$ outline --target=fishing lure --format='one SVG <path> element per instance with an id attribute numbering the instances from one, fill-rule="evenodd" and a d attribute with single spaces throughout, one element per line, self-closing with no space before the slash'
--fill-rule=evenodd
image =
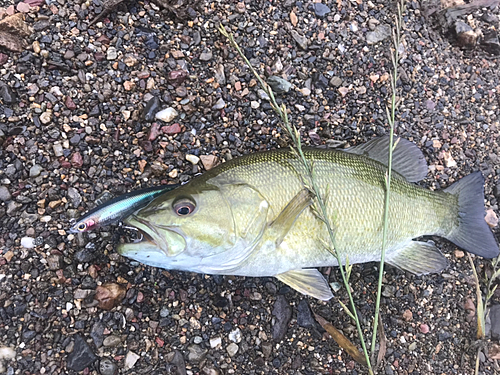
<path id="1" fill-rule="evenodd" d="M 117 223 L 138 209 L 144 207 L 156 197 L 164 193 L 172 190 L 179 186 L 177 183 L 172 185 L 164 185 L 137 190 L 117 197 L 91 210 L 77 221 L 73 219 L 72 225 L 70 229 L 70 233 L 83 233 L 95 229 L 99 227 Z"/>

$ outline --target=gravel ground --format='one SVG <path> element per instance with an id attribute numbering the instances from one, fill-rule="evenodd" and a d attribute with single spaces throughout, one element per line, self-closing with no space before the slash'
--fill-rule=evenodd
<path id="1" fill-rule="evenodd" d="M 100 0 L 33 0 L 13 5 L 0 1 L 0 16 L 21 12 L 33 32 L 16 34 L 17 42 L 27 41 L 19 53 L 0 48 L 0 345 L 1 371 L 11 374 L 151 374 L 354 374 L 366 372 L 330 339 L 312 317 L 310 309 L 326 318 L 358 344 L 354 327 L 338 303 L 348 301 L 343 287 L 328 304 L 307 298 L 271 278 L 220 277 L 161 270 L 143 266 L 116 255 L 114 227 L 78 236 L 68 233 L 69 221 L 112 195 L 151 185 L 185 182 L 218 162 L 248 153 L 287 145 L 287 138 L 254 78 L 215 28 L 220 22 L 235 34 L 247 57 L 266 77 L 279 76 L 274 82 L 307 144 L 354 145 L 388 132 L 385 116 L 390 66 L 389 39 L 382 40 L 393 21 L 394 5 L 359 0 L 318 3 L 295 1 L 200 2 L 193 5 L 126 1 L 91 25 L 92 19 L 107 9 Z M 460 48 L 418 2 L 411 2 L 406 13 L 405 40 L 400 72 L 401 102 L 396 132 L 420 146 L 431 165 L 425 187 L 442 188 L 477 169 L 486 177 L 486 206 L 497 213 L 500 190 L 499 59 L 480 48 Z M 449 244 L 438 242 L 452 265 L 442 274 L 418 277 L 388 268 L 382 308 L 388 350 L 380 374 L 473 374 L 475 355 L 475 293 L 471 269 L 464 254 Z M 365 328 L 371 326 L 377 273 L 375 264 L 355 265 L 351 282 Z M 477 32 L 498 29 L 498 7 L 462 16 Z M 481 374 L 494 374 L 497 363 L 481 355 Z M 330 281 L 339 281 L 338 271 L 333 269 Z M 475 257 L 478 267 L 487 263 Z"/>

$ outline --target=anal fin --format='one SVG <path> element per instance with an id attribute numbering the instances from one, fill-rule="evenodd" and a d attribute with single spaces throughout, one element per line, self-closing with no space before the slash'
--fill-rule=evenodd
<path id="1" fill-rule="evenodd" d="M 279 280 L 300 293 L 314 297 L 320 300 L 326 301 L 332 298 L 333 296 L 331 289 L 323 275 L 316 269 L 304 269 L 300 270 L 294 270 L 279 274 L 274 276 Z"/>
<path id="2" fill-rule="evenodd" d="M 386 258 L 386 262 L 394 266 L 403 270 L 408 271 L 417 275 L 421 275 L 440 272 L 448 266 L 448 261 L 439 250 L 432 243 L 416 241 L 412 241 L 405 247 L 395 252 Z"/>

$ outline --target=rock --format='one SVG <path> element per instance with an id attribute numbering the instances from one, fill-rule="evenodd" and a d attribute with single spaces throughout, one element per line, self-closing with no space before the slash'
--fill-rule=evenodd
<path id="1" fill-rule="evenodd" d="M 221 346 L 222 342 L 222 340 L 220 336 L 216 337 L 210 338 L 210 344 L 211 348 L 216 348 Z"/>
<path id="2" fill-rule="evenodd" d="M 473 30 L 471 26 L 461 21 L 456 21 L 454 25 L 454 29 L 456 36 L 458 44 L 462 47 L 473 48 L 476 44 L 478 36 Z"/>
<path id="3" fill-rule="evenodd" d="M 112 335 L 108 336 L 104 339 L 103 344 L 106 347 L 115 347 L 121 345 L 122 341 L 120 337 L 115 335 Z"/>
<path id="4" fill-rule="evenodd" d="M 167 81 L 174 86 L 180 86 L 188 77 L 188 72 L 184 70 L 173 70 L 175 71 L 170 71 L 167 76 Z"/>
<path id="5" fill-rule="evenodd" d="M 316 16 L 320 18 L 323 18 L 332 11 L 331 10 L 327 5 L 320 3 L 314 3 L 312 7 L 314 12 Z"/>
<path id="6" fill-rule="evenodd" d="M 70 110 L 74 110 L 78 107 L 76 105 L 70 96 L 68 94 L 65 99 L 65 106 Z"/>
<path id="7" fill-rule="evenodd" d="M 178 123 L 176 123 L 169 126 L 165 126 L 161 128 L 162 132 L 167 135 L 174 135 L 179 133 L 183 130 L 182 129 Z"/>
<path id="8" fill-rule="evenodd" d="M 78 152 L 76 152 L 72 155 L 71 160 L 71 165 L 77 168 L 79 168 L 83 166 L 83 159 L 80 153 Z"/>
<path id="9" fill-rule="evenodd" d="M 198 164 L 198 163 L 200 160 L 200 158 L 192 154 L 186 154 L 186 160 L 193 164 L 194 165 Z"/>
<path id="10" fill-rule="evenodd" d="M 36 164 L 35 164 L 30 168 L 29 172 L 29 176 L 32 177 L 38 177 L 41 173 L 43 169 L 42 167 Z"/>
<path id="11" fill-rule="evenodd" d="M 202 61 L 209 61 L 211 60 L 213 56 L 211 51 L 209 50 L 201 53 L 199 58 L 201 62 Z"/>
<path id="12" fill-rule="evenodd" d="M 212 108 L 212 109 L 216 110 L 220 110 L 224 108 L 226 105 L 225 101 L 221 98 L 219 98 L 216 103 Z"/>
<path id="13" fill-rule="evenodd" d="M 290 32 L 292 37 L 296 42 L 303 50 L 307 50 L 308 48 L 309 41 L 308 40 L 305 36 L 300 35 L 296 30 L 292 29 Z"/>
<path id="14" fill-rule="evenodd" d="M 230 357 L 234 357 L 238 351 L 239 349 L 238 345 L 235 343 L 230 343 L 227 347 L 226 349 L 228 354 Z"/>
<path id="15" fill-rule="evenodd" d="M 4 83 L 0 83 L 0 98 L 4 105 L 5 104 L 12 104 L 16 102 L 17 102 L 17 98 L 15 94 L 12 89 L 8 86 L 3 84 Z"/>
<path id="16" fill-rule="evenodd" d="M 276 76 L 272 76 L 268 78 L 267 82 L 272 89 L 276 94 L 280 94 L 288 92 L 292 86 L 292 84 L 284 79 L 280 77 Z"/>
<path id="17" fill-rule="evenodd" d="M 68 190 L 68 197 L 71 199 L 73 207 L 76 208 L 81 204 L 82 200 L 82 198 L 77 189 L 73 187 L 69 187 Z"/>
<path id="18" fill-rule="evenodd" d="M 489 227 L 493 228 L 497 226 L 499 221 L 493 209 L 492 210 L 491 208 L 486 211 L 485 220 Z"/>
<path id="19" fill-rule="evenodd" d="M 90 347 L 85 340 L 79 333 L 74 336 L 74 348 L 72 352 L 68 355 L 67 362 L 67 367 L 70 369 L 78 372 L 83 370 L 87 367 L 91 365 L 97 358 Z"/>
<path id="20" fill-rule="evenodd" d="M 225 85 L 226 83 L 226 78 L 224 70 L 224 65 L 220 64 L 215 68 L 215 78 L 217 82 L 221 85 Z"/>
<path id="21" fill-rule="evenodd" d="M 173 108 L 171 107 L 169 107 L 165 109 L 157 113 L 156 112 L 155 118 L 168 123 L 178 116 L 178 112 Z"/>
<path id="22" fill-rule="evenodd" d="M 48 111 L 46 111 L 42 113 L 39 118 L 41 123 L 43 124 L 47 124 L 51 122 L 52 118 L 52 113 Z"/>
<path id="23" fill-rule="evenodd" d="M 12 348 L 4 346 L 0 346 L 0 361 L 5 360 L 10 360 L 14 359 L 16 355 L 16 351 Z"/>
<path id="24" fill-rule="evenodd" d="M 426 324 L 421 324 L 419 328 L 421 333 L 425 334 L 429 332 L 429 326 Z"/>
<path id="25" fill-rule="evenodd" d="M 175 350 L 176 351 L 171 352 L 166 355 L 166 373 L 173 375 L 186 375 L 187 373 L 186 367 L 183 355 L 179 351 Z"/>
<path id="26" fill-rule="evenodd" d="M 35 247 L 35 239 L 31 237 L 23 237 L 21 240 L 21 246 L 25 248 L 30 249 Z"/>
<path id="27" fill-rule="evenodd" d="M 101 360 L 99 366 L 99 370 L 101 375 L 116 375 L 118 371 L 118 366 L 111 360 L 106 358 Z"/>
<path id="28" fill-rule="evenodd" d="M 104 339 L 103 335 L 105 327 L 101 321 L 97 321 L 97 322 L 93 324 L 92 329 L 91 327 L 90 335 L 93 340 L 94 344 L 97 348 L 101 347 L 103 344 Z"/>
<path id="29" fill-rule="evenodd" d="M 215 167 L 218 163 L 218 158 L 214 155 L 201 155 L 200 157 L 201 163 L 202 161 L 203 166 L 207 171 Z"/>
<path id="30" fill-rule="evenodd" d="M 7 187 L 5 186 L 0 186 L 0 200 L 5 202 L 11 200 L 11 195 Z"/>
<path id="31" fill-rule="evenodd" d="M 188 361 L 193 364 L 197 364 L 201 362 L 206 356 L 208 352 L 208 350 L 201 347 L 200 345 L 193 344 L 188 347 L 189 354 L 188 352 Z"/>
<path id="32" fill-rule="evenodd" d="M 236 329 L 230 332 L 228 336 L 229 340 L 233 342 L 237 343 L 241 342 L 242 337 L 241 336 L 241 332 L 239 328 L 236 328 Z"/>
<path id="33" fill-rule="evenodd" d="M 114 307 L 120 304 L 126 293 L 126 287 L 115 283 L 106 283 L 97 287 L 96 292 L 94 299 L 98 301 L 98 307 L 106 310 L 110 310 Z"/>
<path id="34" fill-rule="evenodd" d="M 95 257 L 95 255 L 93 251 L 89 249 L 85 248 L 76 252 L 74 257 L 77 262 L 80 263 L 90 263 Z"/>
<path id="35" fill-rule="evenodd" d="M 413 315 L 411 310 L 407 309 L 406 309 L 403 314 L 403 319 L 407 322 L 409 322 L 413 320 Z"/>
<path id="36" fill-rule="evenodd" d="M 133 367 L 136 363 L 140 357 L 139 355 L 131 351 L 130 351 L 125 355 L 124 368 L 127 370 L 133 368 Z"/>
<path id="37" fill-rule="evenodd" d="M 149 132 L 148 139 L 150 141 L 154 141 L 160 134 L 160 125 L 156 122 L 154 122 L 151 127 Z"/>
<path id="38" fill-rule="evenodd" d="M 341 86 L 343 81 L 340 77 L 335 76 L 330 80 L 329 84 L 334 87 L 339 87 Z"/>
<path id="39" fill-rule="evenodd" d="M 275 321 L 272 327 L 272 335 L 274 340 L 278 342 L 283 340 L 286 334 L 288 327 L 290 321 L 292 316 L 292 309 L 286 299 L 284 295 L 278 295 L 274 305 L 272 313 L 275 317 Z"/>
<path id="40" fill-rule="evenodd" d="M 316 323 L 313 317 L 308 303 L 306 299 L 302 299 L 299 303 L 297 307 L 297 324 L 301 327 L 303 327 L 309 329 L 315 327 Z"/>
<path id="41" fill-rule="evenodd" d="M 115 47 L 110 47 L 107 49 L 106 56 L 107 60 L 114 60 L 118 57 L 118 53 Z"/>
<path id="42" fill-rule="evenodd" d="M 148 102 L 144 108 L 144 110 L 142 113 L 142 117 L 145 121 L 150 122 L 154 121 L 156 113 L 157 113 L 159 108 L 160 108 L 160 100 L 157 96 L 153 96 Z"/>
<path id="43" fill-rule="evenodd" d="M 7 208 L 6 213 L 9 215 L 11 215 L 17 211 L 22 205 L 21 203 L 18 203 L 14 201 L 10 201 L 7 205 Z"/>
<path id="44" fill-rule="evenodd" d="M 370 32 L 367 33 L 366 38 L 368 44 L 375 44 L 384 40 L 390 37 L 392 32 L 390 26 L 386 24 L 382 24 L 377 26 L 376 26 L 374 30 Z"/>
<path id="45" fill-rule="evenodd" d="M 50 270 L 54 271 L 59 270 L 62 266 L 62 260 L 60 256 L 55 254 L 53 255 L 49 255 L 47 258 L 47 265 Z"/>
<path id="46" fill-rule="evenodd" d="M 500 305 L 492 305 L 490 309 L 490 318 L 491 326 L 490 331 L 492 339 L 496 340 L 500 340 Z"/>
<path id="47" fill-rule="evenodd" d="M 483 36 L 480 43 L 481 47 L 482 48 L 489 53 L 493 55 L 500 55 L 500 41 L 496 30 L 493 30 L 489 29 L 491 30 L 486 30 L 483 32 Z"/>

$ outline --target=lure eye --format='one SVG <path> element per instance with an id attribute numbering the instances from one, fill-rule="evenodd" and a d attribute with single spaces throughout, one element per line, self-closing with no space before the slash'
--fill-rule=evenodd
<path id="1" fill-rule="evenodd" d="M 175 213 L 179 216 L 186 216 L 190 214 L 194 211 L 195 207 L 195 206 L 191 201 L 185 200 L 184 200 L 174 203 L 173 208 Z"/>
<path id="2" fill-rule="evenodd" d="M 85 223 L 80 223 L 77 228 L 78 228 L 79 231 L 83 231 L 87 228 L 87 224 Z"/>

